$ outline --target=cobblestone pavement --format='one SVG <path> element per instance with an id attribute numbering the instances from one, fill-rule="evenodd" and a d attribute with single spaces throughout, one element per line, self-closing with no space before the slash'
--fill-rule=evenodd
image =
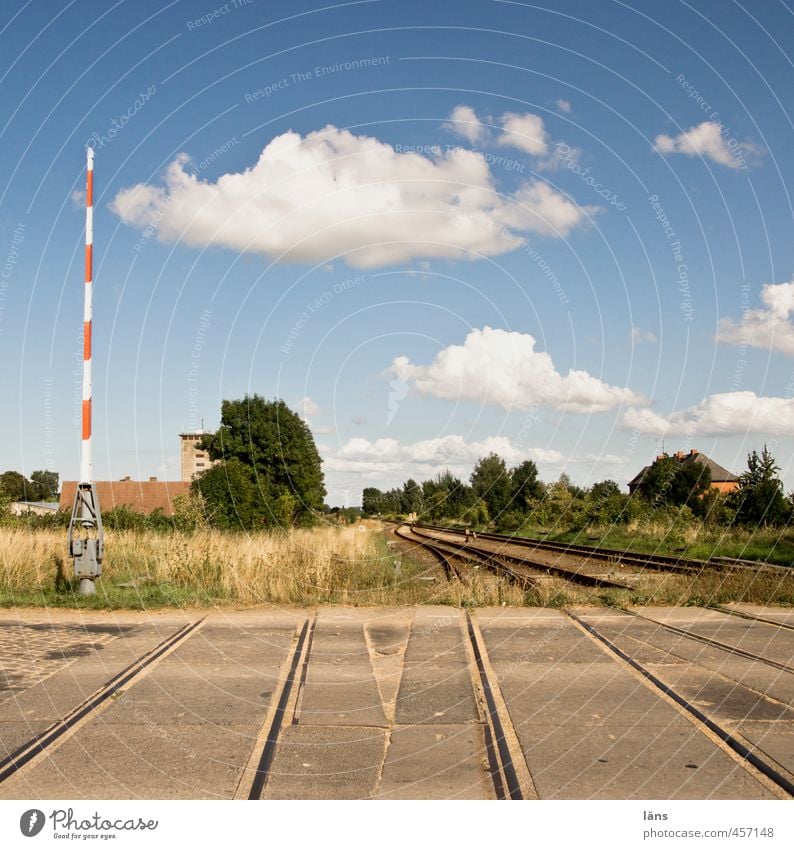
<path id="1" fill-rule="evenodd" d="M 15 623 L 1 622 L 0 627 L 0 703 L 39 683 L 78 658 L 105 645 L 118 636 L 118 630 L 98 625 L 77 625 L 41 623 Z"/>

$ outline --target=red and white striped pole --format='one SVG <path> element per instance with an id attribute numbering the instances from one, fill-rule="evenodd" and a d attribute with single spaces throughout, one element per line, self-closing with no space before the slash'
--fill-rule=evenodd
<path id="1" fill-rule="evenodd" d="M 93 483 L 92 438 L 92 298 L 93 294 L 92 267 L 93 229 L 93 169 L 94 151 L 92 147 L 87 147 L 85 255 L 84 323 L 84 349 L 82 395 L 82 428 L 81 483 Z"/>
<path id="2" fill-rule="evenodd" d="M 82 596 L 95 593 L 95 581 L 102 573 L 102 562 L 104 554 L 104 537 L 99 502 L 93 478 L 92 445 L 92 309 L 93 291 L 92 269 L 93 231 L 93 169 L 94 151 L 90 146 L 87 151 L 85 255 L 84 312 L 83 318 L 84 342 L 82 400 L 82 435 L 80 479 L 76 489 L 68 535 L 69 551 L 74 560 L 74 572 L 79 581 L 79 591 Z"/>

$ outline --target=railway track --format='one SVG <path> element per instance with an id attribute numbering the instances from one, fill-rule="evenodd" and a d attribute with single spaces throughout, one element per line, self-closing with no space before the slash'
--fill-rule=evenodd
<path id="1" fill-rule="evenodd" d="M 423 545 L 430 550 L 434 548 L 463 557 L 469 556 L 484 559 L 492 570 L 507 577 L 525 587 L 531 586 L 538 573 L 558 577 L 579 585 L 609 589 L 632 589 L 629 585 L 615 581 L 610 578 L 544 563 L 525 557 L 521 557 L 501 551 L 495 552 L 470 542 L 458 543 L 433 537 L 430 527 L 412 525 L 410 529 L 411 537 L 407 537 L 404 532 L 394 531 L 401 537 Z"/>
<path id="2" fill-rule="evenodd" d="M 465 627 L 466 631 L 465 650 L 468 656 L 471 682 L 483 732 L 485 761 L 495 797 L 500 800 L 521 800 L 537 796 L 517 735 L 488 658 L 483 638 L 476 623 L 466 611 Z M 266 718 L 235 795 L 237 799 L 259 800 L 266 796 L 271 775 L 277 771 L 274 766 L 285 728 L 301 724 L 300 711 L 302 692 L 306 685 L 314 635 L 318 622 L 317 614 L 306 619 L 285 662 L 287 670 L 274 703 L 274 707 Z"/>
<path id="3" fill-rule="evenodd" d="M 427 550 L 441 562 L 447 576 L 448 580 L 457 579 L 466 582 L 468 577 L 455 565 L 455 559 L 467 563 L 474 562 L 479 565 L 483 565 L 494 573 L 504 575 L 527 590 L 536 584 L 532 577 L 522 573 L 502 562 L 493 556 L 475 549 L 439 542 L 432 542 L 410 530 L 406 532 L 403 526 L 398 526 L 394 531 L 396 536 L 405 541 Z"/>
<path id="4" fill-rule="evenodd" d="M 477 539 L 486 540 L 543 551 L 553 552 L 618 564 L 637 566 L 644 569 L 682 573 L 700 572 L 706 569 L 721 571 L 739 571 L 748 570 L 792 575 L 792 570 L 788 567 L 750 561 L 720 557 L 707 560 L 701 560 L 671 555 L 653 554 L 566 543 L 507 535 L 483 532 L 477 534 Z M 464 536 L 466 531 L 421 523 L 413 523 L 411 527 Z"/>
<path id="5" fill-rule="evenodd" d="M 604 680 L 614 681 L 614 690 L 594 709 L 587 694 L 578 709 L 586 725 L 598 709 L 607 723 L 627 695 L 646 712 L 649 691 L 697 728 L 675 733 L 696 736 L 693 770 L 710 763 L 709 743 L 735 762 L 746 782 L 748 776 L 782 799 L 794 796 L 794 758 L 777 743 L 794 723 L 788 695 L 794 667 L 787 662 L 791 636 L 771 629 L 773 621 L 753 616 L 751 641 L 746 641 L 749 626 L 729 618 L 729 611 L 677 615 L 662 621 L 650 614 L 591 607 L 526 616 L 527 639 L 520 638 L 521 629 L 504 623 L 504 612 L 429 610 L 420 621 L 412 611 L 402 637 L 395 636 L 401 626 L 377 621 L 359 640 L 349 618 L 321 610 L 291 618 L 276 664 L 269 668 L 273 694 L 248 734 L 249 743 L 232 758 L 238 773 L 228 795 L 240 799 L 280 798 L 286 777 L 331 789 L 341 773 L 333 757 L 319 766 L 312 763 L 332 746 L 346 746 L 368 734 L 382 734 L 383 745 L 373 754 L 377 776 L 367 793 L 377 798 L 384 769 L 398 769 L 403 787 L 416 779 L 417 772 L 405 771 L 406 750 L 394 741 L 410 731 L 439 729 L 435 739 L 471 736 L 477 747 L 468 766 L 490 798 L 513 800 L 536 798 L 554 791 L 542 766 L 545 757 L 534 748 L 545 744 L 532 728 L 543 710 L 546 723 L 566 725 L 547 689 L 540 685 L 529 701 L 525 695 L 546 674 L 567 675 L 566 652 L 576 651 L 585 667 L 593 661 L 581 643 L 590 643 L 589 654 L 605 653 L 626 672 L 610 671 Z M 206 620 L 200 619 L 179 627 L 116 674 L 88 698 L 0 762 L 0 780 L 7 791 L 57 768 L 60 744 L 99 731 L 114 719 L 99 715 L 150 673 L 176 672 L 182 664 L 161 662 L 195 636 Z M 365 696 L 352 695 L 343 707 L 334 692 L 330 706 L 317 701 L 344 686 L 358 686 L 371 665 L 393 654 L 392 642 L 403 640 L 398 684 L 393 689 L 394 708 L 374 719 L 371 712 L 345 724 L 345 711 L 370 710 Z M 417 768 L 441 776 L 446 768 L 434 755 Z M 441 544 L 438 551 L 453 562 L 472 554 Z M 618 768 L 609 773 L 629 793 L 632 788 Z M 759 730 L 759 721 L 780 720 L 776 733 L 767 736 L 770 726 Z M 413 737 L 419 758 L 426 750 L 425 738 Z M 641 737 L 633 754 L 639 758 L 650 743 Z M 456 749 L 454 764 L 466 763 L 467 749 Z M 366 760 L 349 767 L 351 774 L 368 769 Z M 612 760 L 606 747 L 595 768 Z M 147 778 L 164 768 L 152 762 Z M 194 755 L 206 743 L 196 735 Z M 668 744 L 676 756 L 679 735 Z M 336 736 L 339 728 L 348 728 L 350 737 Z M 389 700 L 379 689 L 376 704 Z M 459 706 L 467 700 L 472 707 L 467 714 Z M 582 764 L 577 763 L 569 780 L 574 780 Z M 395 667 L 380 667 L 392 677 Z M 657 733 L 652 720 L 648 739 Z M 518 609 L 506 619 L 518 621 Z"/>
<path id="6" fill-rule="evenodd" d="M 730 729 L 714 715 L 709 715 L 709 708 L 701 707 L 680 693 L 676 685 L 663 680 L 664 667 L 655 666 L 656 672 L 652 671 L 631 653 L 621 648 L 615 639 L 608 636 L 584 616 L 569 610 L 563 610 L 564 614 L 595 640 L 607 654 L 627 664 L 640 675 L 649 687 L 661 693 L 681 708 L 707 736 L 712 734 L 750 773 L 754 770 L 776 789 L 779 798 L 794 798 L 794 774 L 757 746 L 743 737 L 741 733 Z M 711 645 L 733 654 L 737 653 L 736 647 L 709 641 Z M 778 666 L 767 658 L 753 655 L 752 660 Z M 684 629 L 673 629 L 683 635 L 700 638 Z M 749 657 L 749 653 L 742 653 L 742 656 Z"/>
<path id="7" fill-rule="evenodd" d="M 197 621 L 185 625 L 125 668 L 89 697 L 63 717 L 19 747 L 0 762 L 0 784 L 20 770 L 31 765 L 50 754 L 68 734 L 77 730 L 95 717 L 122 688 L 132 686 L 152 669 L 156 664 L 190 638 L 203 625 L 204 617 Z"/>

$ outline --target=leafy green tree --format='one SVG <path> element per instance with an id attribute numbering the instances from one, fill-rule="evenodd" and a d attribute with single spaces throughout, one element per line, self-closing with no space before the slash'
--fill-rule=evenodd
<path id="1" fill-rule="evenodd" d="M 422 501 L 422 487 L 413 479 L 408 479 L 404 484 L 402 490 L 402 512 L 407 514 L 421 511 Z"/>
<path id="2" fill-rule="evenodd" d="M 791 509 L 783 494 L 783 485 L 777 474 L 780 470 L 766 444 L 761 455 L 755 449 L 748 456 L 747 470 L 739 476 L 738 489 L 732 494 L 731 505 L 735 510 L 735 522 L 755 526 L 764 525 L 780 525 L 791 518 Z"/>
<path id="3" fill-rule="evenodd" d="M 640 486 L 640 494 L 654 505 L 688 506 L 695 512 L 702 515 L 707 508 L 701 499 L 711 488 L 711 476 L 709 468 L 701 462 L 680 463 L 675 457 L 665 456 L 656 460 L 646 472 Z"/>
<path id="4" fill-rule="evenodd" d="M 257 500 L 263 503 L 268 524 L 283 524 L 286 502 L 281 496 L 288 495 L 295 499 L 294 521 L 307 523 L 316 511 L 322 510 L 326 493 L 321 461 L 308 425 L 280 399 L 269 401 L 255 394 L 236 401 L 222 401 L 221 425 L 217 432 L 203 438 L 202 445 L 212 460 L 237 461 L 250 472 L 250 479 L 255 488 Z M 235 479 L 242 480 L 239 470 L 235 469 Z"/>
<path id="5" fill-rule="evenodd" d="M 31 473 L 30 481 L 39 487 L 39 494 L 35 500 L 53 501 L 58 499 L 59 483 L 59 475 L 57 472 L 45 470 L 38 470 Z"/>
<path id="6" fill-rule="evenodd" d="M 26 479 L 21 473 L 14 471 L 6 471 L 0 477 L 0 488 L 8 500 L 13 501 L 18 501 L 31 500 L 31 482 Z"/>
<path id="7" fill-rule="evenodd" d="M 488 457 L 481 458 L 475 466 L 470 478 L 471 485 L 475 496 L 484 500 L 491 518 L 497 521 L 510 502 L 512 485 L 504 459 L 492 452 Z"/>
<path id="8" fill-rule="evenodd" d="M 378 489 L 374 487 L 365 487 L 362 493 L 362 510 L 365 515 L 376 515 L 382 511 L 383 497 L 383 493 Z"/>
<path id="9" fill-rule="evenodd" d="M 537 501 L 544 496 L 544 487 L 539 478 L 537 466 L 532 460 L 525 460 L 510 471 L 511 493 L 511 508 L 525 512 Z"/>
<path id="10" fill-rule="evenodd" d="M 620 494 L 620 487 L 614 480 L 605 480 L 593 484 L 590 489 L 590 495 L 593 500 L 605 500 Z"/>
<path id="11" fill-rule="evenodd" d="M 207 522 L 214 527 L 230 530 L 252 530 L 268 525 L 269 514 L 272 522 L 272 509 L 268 511 L 258 493 L 255 484 L 252 470 L 237 458 L 233 457 L 210 467 L 193 481 L 192 489 L 201 499 L 205 506 Z"/>

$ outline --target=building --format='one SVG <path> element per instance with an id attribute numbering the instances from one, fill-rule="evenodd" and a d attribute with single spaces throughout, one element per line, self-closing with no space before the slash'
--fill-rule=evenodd
<path id="1" fill-rule="evenodd" d="M 18 516 L 29 515 L 50 515 L 58 511 L 59 507 L 59 502 L 38 502 L 16 501 L 9 504 L 9 509 L 12 515 Z"/>
<path id="2" fill-rule="evenodd" d="M 707 466 L 711 473 L 711 487 L 723 493 L 728 493 L 738 489 L 738 477 L 696 449 L 692 449 L 689 453 L 683 452 L 678 452 L 670 456 L 683 466 L 695 463 Z M 641 489 L 644 476 L 652 468 L 649 464 L 643 468 L 628 484 L 630 494 L 634 494 L 637 490 Z M 656 456 L 656 461 L 668 458 L 667 453 Z"/>
<path id="3" fill-rule="evenodd" d="M 201 430 L 189 432 L 180 433 L 181 447 L 181 480 L 189 482 L 193 480 L 197 475 L 214 464 L 209 458 L 208 453 L 198 447 L 200 439 L 208 432 Z"/>
<path id="4" fill-rule="evenodd" d="M 174 512 L 173 500 L 176 496 L 188 494 L 191 483 L 183 481 L 158 481 L 155 476 L 146 481 L 134 481 L 129 476 L 117 481 L 99 481 L 95 482 L 101 512 L 124 506 L 138 513 L 148 514 L 160 508 L 166 516 L 172 516 Z M 60 499 L 60 510 L 72 511 L 77 481 L 63 481 Z"/>
<path id="5" fill-rule="evenodd" d="M 181 481 L 160 481 L 154 476 L 145 481 L 132 480 L 129 476 L 117 481 L 95 481 L 101 511 L 105 512 L 121 506 L 125 506 L 138 513 L 148 514 L 155 510 L 162 510 L 166 516 L 172 516 L 174 512 L 173 501 L 175 497 L 189 493 L 191 482 L 196 475 L 213 465 L 206 452 L 198 448 L 198 443 L 206 432 L 201 430 L 180 434 L 181 446 Z M 73 481 L 63 481 L 60 499 L 60 509 L 72 511 L 77 482 Z"/>

